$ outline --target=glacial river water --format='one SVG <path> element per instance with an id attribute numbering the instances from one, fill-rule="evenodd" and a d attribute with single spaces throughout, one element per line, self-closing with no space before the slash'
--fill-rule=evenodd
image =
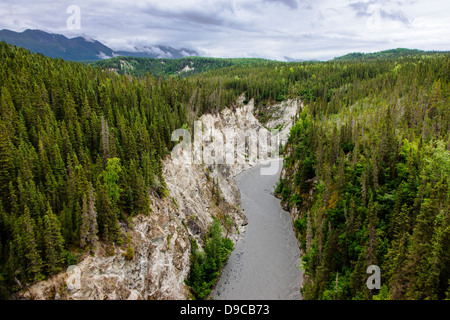
<path id="1" fill-rule="evenodd" d="M 278 182 L 283 160 L 275 160 L 280 165 L 277 175 L 260 175 L 260 165 L 242 173 L 235 178 L 241 193 L 242 207 L 248 219 L 247 228 L 238 242 L 227 263 L 213 292 L 213 299 L 218 300 L 254 300 L 258 299 L 269 300 L 290 300 L 301 299 L 300 289 L 302 272 L 298 267 L 300 263 L 300 253 L 289 213 L 282 209 L 280 205 L 280 200 L 273 196 L 274 185 Z"/>

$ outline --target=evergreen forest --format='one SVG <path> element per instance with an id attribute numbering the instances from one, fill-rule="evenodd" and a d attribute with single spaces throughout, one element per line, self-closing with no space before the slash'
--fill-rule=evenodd
<path id="1" fill-rule="evenodd" d="M 166 61 L 116 58 L 90 65 L 51 58 L 0 42 L 0 298 L 6 298 L 22 284 L 31 284 L 55 274 L 76 263 L 81 254 L 94 251 L 99 242 L 122 246 L 128 243 L 124 228 L 134 216 L 151 214 L 149 192 L 165 198 L 168 194 L 162 172 L 162 163 L 174 146 L 170 133 L 181 127 L 191 127 L 202 114 L 219 112 L 228 107 L 234 107 L 239 96 L 245 94 L 244 104 L 253 99 L 255 103 L 255 114 L 262 122 L 268 118 L 271 105 L 292 98 L 300 98 L 305 106 L 297 116 L 284 152 L 284 174 L 275 190 L 289 209 L 296 213 L 295 227 L 301 246 L 305 276 L 302 294 L 305 299 L 450 299 L 450 103 L 450 61 L 448 53 L 435 53 L 395 51 L 375 56 L 354 55 L 325 62 L 281 62 L 258 59 L 194 59 Z M 192 245 L 192 271 L 187 281 L 200 299 L 210 294 L 208 289 L 233 246 L 229 239 L 220 238 L 220 224 L 212 224 L 204 254 Z M 368 291 L 366 285 L 366 267 L 378 264 L 382 275 L 382 289 Z M 180 71 L 192 62 L 196 71 L 184 74 Z"/>

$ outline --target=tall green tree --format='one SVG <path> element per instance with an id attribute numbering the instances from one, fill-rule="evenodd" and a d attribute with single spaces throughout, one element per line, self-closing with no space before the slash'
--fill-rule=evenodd
<path id="1" fill-rule="evenodd" d="M 64 240 L 61 234 L 61 226 L 59 220 L 53 212 L 51 208 L 48 203 L 48 208 L 46 214 L 44 217 L 44 233 L 45 253 L 46 269 L 49 274 L 53 274 L 57 273 L 61 271 L 64 264 Z"/>

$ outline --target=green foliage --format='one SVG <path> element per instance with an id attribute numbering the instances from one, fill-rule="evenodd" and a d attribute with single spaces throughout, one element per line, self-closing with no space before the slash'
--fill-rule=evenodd
<path id="1" fill-rule="evenodd" d="M 336 61 L 364 61 L 378 59 L 397 59 L 405 57 L 418 56 L 422 58 L 428 56 L 434 56 L 440 52 L 427 52 L 420 50 L 414 50 L 402 48 L 397 49 L 393 49 L 379 52 L 371 53 L 352 53 L 345 55 L 341 57 L 335 58 Z M 444 54 L 446 52 L 441 52 Z"/>
<path id="2" fill-rule="evenodd" d="M 131 236 L 127 233 L 126 242 L 127 249 L 125 254 L 124 255 L 127 260 L 132 260 L 134 257 L 134 250 L 132 246 L 131 240 Z"/>
<path id="3" fill-rule="evenodd" d="M 275 194 L 281 194 L 281 193 L 283 189 L 283 181 L 281 178 L 278 183 L 276 185 L 274 189 Z"/>
<path id="4" fill-rule="evenodd" d="M 227 262 L 230 253 L 233 249 L 233 242 L 228 238 L 222 237 L 222 229 L 219 220 L 215 219 L 211 225 L 206 240 L 203 252 L 200 251 L 195 240 L 192 240 L 191 245 L 191 268 L 189 276 L 186 282 L 190 287 L 196 299 L 204 300 L 210 294 L 211 288 L 216 282 L 223 265 Z"/>
<path id="5" fill-rule="evenodd" d="M 294 222 L 303 250 L 302 265 L 306 275 L 302 291 L 305 299 L 444 299 L 449 289 L 450 207 L 450 158 L 449 131 L 441 128 L 448 128 L 450 121 L 450 110 L 448 106 L 450 96 L 449 57 L 446 53 L 427 54 L 426 58 L 417 52 L 398 50 L 375 56 L 352 56 L 329 63 L 315 65 L 312 77 L 321 85 L 312 84 L 308 91 L 309 104 L 298 116 L 286 146 L 283 183 L 276 187 L 282 193 L 283 201 L 291 207 L 301 199 L 301 206 L 297 205 L 300 218 Z M 380 265 L 382 272 L 382 290 L 372 292 L 366 288 L 366 268 L 372 264 Z M 307 216 L 311 216 L 312 226 L 308 227 Z"/>
<path id="6" fill-rule="evenodd" d="M 67 265 L 76 262 L 75 253 L 80 248 L 94 252 L 98 240 L 122 244 L 123 238 L 120 221 L 126 221 L 131 216 L 150 213 L 149 191 L 153 190 L 162 196 L 168 195 L 162 173 L 162 160 L 174 145 L 170 133 L 184 124 L 188 127 L 191 120 L 187 115 L 195 112 L 199 116 L 205 112 L 220 109 L 237 99 L 237 94 L 230 90 L 217 91 L 222 80 L 202 80 L 160 79 L 145 74 L 140 78 L 132 78 L 78 63 L 67 62 L 38 55 L 1 42 L 0 50 L 0 271 L 5 270 L 4 284 L 14 286 L 14 278 L 27 285 L 59 271 Z M 233 61 L 233 64 L 246 64 L 250 61 Z M 207 66 L 209 62 L 198 59 L 198 63 Z M 220 61 L 209 61 L 214 65 Z"/>
<path id="7" fill-rule="evenodd" d="M 65 251 L 65 261 L 67 266 L 76 265 L 78 262 L 79 256 L 76 254 L 70 251 Z"/>
<path id="8" fill-rule="evenodd" d="M 237 65 L 238 66 L 255 64 L 265 62 L 265 59 L 247 58 L 240 58 L 229 59 L 219 58 L 189 57 L 177 59 L 138 58 L 140 57 L 116 57 L 109 59 L 103 60 L 92 63 L 94 67 L 100 67 L 103 69 L 113 69 L 120 74 L 131 74 L 135 76 L 144 76 L 148 73 L 155 76 L 173 76 L 186 77 L 212 70 L 224 68 Z"/>
<path id="9" fill-rule="evenodd" d="M 44 231 L 45 253 L 45 260 L 47 263 L 47 269 L 49 274 L 57 273 L 61 271 L 64 264 L 64 240 L 61 234 L 61 227 L 60 223 L 57 218 L 53 213 L 51 207 L 48 205 L 47 213 L 44 217 Z"/>
<path id="10" fill-rule="evenodd" d="M 116 158 L 111 158 L 107 160 L 106 169 L 101 175 L 105 184 L 108 195 L 112 202 L 116 203 L 119 201 L 120 197 L 121 190 L 118 184 L 119 176 L 122 171 L 122 167 L 120 165 L 120 159 Z"/>
<path id="11" fill-rule="evenodd" d="M 288 186 L 283 186 L 281 193 L 281 195 L 283 199 L 287 199 L 289 197 L 291 190 Z"/>
<path id="12" fill-rule="evenodd" d="M 245 102 L 255 101 L 255 115 L 266 121 L 274 110 L 270 106 L 282 99 L 303 99 L 305 107 L 297 117 L 284 152 L 286 173 L 275 190 L 290 207 L 296 206 L 308 221 L 297 222 L 301 243 L 306 249 L 303 261 L 307 276 L 303 290 L 305 298 L 372 298 L 364 286 L 365 268 L 370 260 L 376 262 L 386 275 L 383 279 L 390 298 L 442 299 L 448 291 L 449 267 L 449 129 L 450 62 L 448 53 L 428 53 L 399 50 L 374 56 L 325 62 L 284 63 L 266 60 L 190 58 L 171 60 L 128 58 L 119 57 L 91 66 L 51 59 L 0 42 L 0 270 L 6 292 L 13 288 L 15 277 L 24 284 L 33 283 L 75 262 L 74 254 L 81 248 L 94 250 L 96 240 L 105 241 L 113 253 L 112 243 L 122 244 L 124 238 L 120 224 L 131 216 L 150 213 L 149 192 L 153 190 L 161 196 L 168 196 L 163 174 L 162 160 L 174 146 L 170 134 L 179 127 L 190 128 L 197 117 L 235 105 L 237 98 L 245 94 Z M 206 297 L 232 245 L 231 241 L 218 236 L 218 227 L 213 225 L 202 252 L 193 244 L 190 284 L 197 297 Z"/>
<path id="13" fill-rule="evenodd" d="M 307 218 L 305 215 L 305 217 L 301 219 L 297 219 L 294 221 L 294 225 L 300 233 L 302 233 L 306 232 L 307 224 Z"/>

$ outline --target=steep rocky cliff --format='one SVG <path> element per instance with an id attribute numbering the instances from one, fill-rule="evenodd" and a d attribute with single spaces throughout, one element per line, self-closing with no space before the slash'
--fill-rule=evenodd
<path id="1" fill-rule="evenodd" d="M 214 147 L 211 153 L 203 152 L 203 163 L 189 163 L 189 154 L 182 154 L 177 157 L 168 157 L 164 162 L 163 173 L 168 191 L 168 196 L 160 199 L 156 194 L 149 194 L 151 201 L 151 213 L 147 216 L 136 216 L 130 224 L 122 226 L 123 234 L 129 233 L 134 254 L 130 260 L 125 257 L 127 245 L 121 247 L 101 244 L 93 255 L 86 254 L 77 265 L 71 266 L 64 272 L 49 278 L 21 291 L 15 298 L 24 299 L 188 299 L 189 290 L 184 281 L 188 275 L 190 267 L 190 239 L 195 238 L 201 247 L 204 243 L 204 237 L 215 216 L 223 222 L 227 219 L 233 221 L 229 234 L 234 241 L 238 241 L 240 234 L 245 231 L 247 220 L 240 208 L 240 194 L 233 177 L 253 165 L 264 159 L 255 158 L 251 159 L 238 152 L 234 154 L 243 161 L 236 161 L 232 164 L 215 164 L 214 155 Z M 253 100 L 244 106 L 241 99 L 233 109 L 226 109 L 219 115 L 208 114 L 201 117 L 203 133 L 215 132 L 226 139 L 231 131 L 264 133 L 269 128 L 281 129 L 281 140 L 285 140 L 292 124 L 291 119 L 299 109 L 299 102 L 291 100 L 273 107 L 274 117 L 263 126 L 254 115 Z M 251 141 L 245 147 L 262 148 L 259 142 Z M 279 156 L 269 151 L 270 158 Z M 204 147 L 208 149 L 208 142 Z M 214 143 L 213 138 L 209 143 Z"/>

